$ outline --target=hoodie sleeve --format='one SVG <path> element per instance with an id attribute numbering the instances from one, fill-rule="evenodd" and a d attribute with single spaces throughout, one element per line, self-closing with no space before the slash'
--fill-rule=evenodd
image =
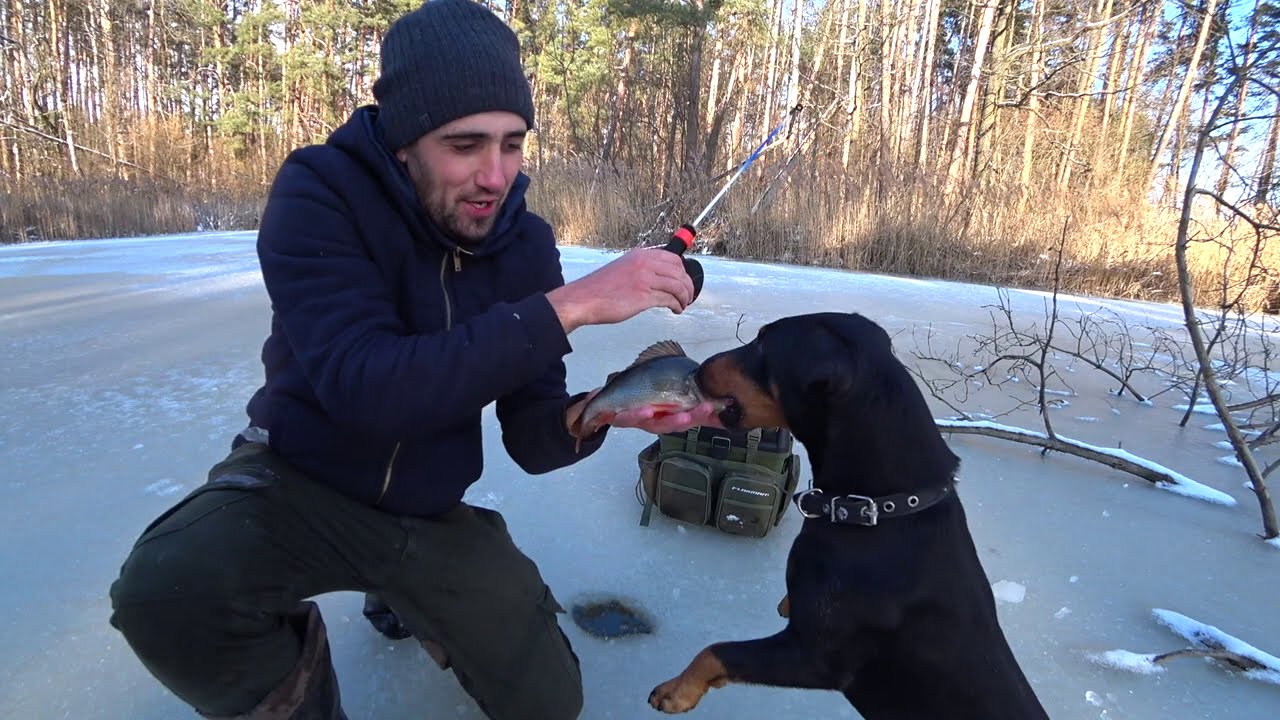
<path id="1" fill-rule="evenodd" d="M 287 160 L 274 185 L 260 224 L 258 250 L 263 278 L 275 312 L 295 356 L 326 413 L 337 423 L 361 430 L 405 435 L 448 426 L 503 396 L 547 376 L 549 368 L 562 367 L 561 357 L 572 350 L 559 320 L 544 293 L 535 293 L 517 302 L 496 304 L 486 312 L 441 333 L 413 334 L 402 323 L 377 265 L 364 251 L 341 196 L 304 162 Z"/>
<path id="2" fill-rule="evenodd" d="M 497 416 L 502 427 L 502 439 L 508 454 L 525 471 L 532 474 L 546 473 L 575 463 L 593 454 L 603 443 L 609 427 L 604 427 L 583 441 L 580 452 L 574 448 L 576 441 L 565 426 L 565 414 L 569 406 L 587 395 L 584 391 L 571 397 L 566 391 L 566 365 L 559 357 L 537 379 L 498 399 L 496 408 Z M 538 236 L 528 239 L 547 247 L 548 257 L 540 287 L 545 293 L 564 284 L 559 258 L 551 228 L 540 220 L 533 220 L 529 232 Z"/>

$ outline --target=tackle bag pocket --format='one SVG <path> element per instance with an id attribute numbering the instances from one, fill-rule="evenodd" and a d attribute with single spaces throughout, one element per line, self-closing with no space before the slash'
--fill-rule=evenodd
<path id="1" fill-rule="evenodd" d="M 722 480 L 716 509 L 715 526 L 724 533 L 760 538 L 764 537 L 779 518 L 779 510 L 785 507 L 785 499 L 782 495 L 782 488 L 775 477 L 743 470 L 734 470 L 726 473 Z"/>
<path id="2" fill-rule="evenodd" d="M 707 465 L 682 457 L 668 457 L 661 461 L 657 471 L 655 504 L 662 513 L 675 519 L 700 525 L 708 523 L 714 503 L 711 469 Z"/>

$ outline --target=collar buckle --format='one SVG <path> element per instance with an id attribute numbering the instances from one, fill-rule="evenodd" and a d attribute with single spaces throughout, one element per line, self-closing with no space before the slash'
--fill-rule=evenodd
<path id="1" fill-rule="evenodd" d="M 804 502 L 805 498 L 812 494 L 822 495 L 822 491 L 816 488 L 810 488 L 796 494 L 794 498 L 794 502 L 801 515 L 807 518 L 818 518 L 824 516 L 820 513 L 815 513 L 807 511 L 804 506 Z"/>
<path id="2" fill-rule="evenodd" d="M 831 521 L 836 522 L 864 525 L 870 527 L 877 526 L 879 514 L 879 508 L 874 498 L 860 495 L 848 495 L 841 499 L 855 501 L 859 504 L 853 506 L 857 511 L 857 517 L 850 519 L 851 506 L 832 502 Z"/>

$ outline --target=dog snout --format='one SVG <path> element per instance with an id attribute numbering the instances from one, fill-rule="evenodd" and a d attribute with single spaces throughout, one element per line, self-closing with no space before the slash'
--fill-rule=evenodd
<path id="1" fill-rule="evenodd" d="M 705 360 L 699 367 L 695 373 L 695 381 L 701 393 L 706 397 L 713 400 L 731 401 L 735 400 L 732 390 L 732 384 L 725 381 L 724 362 L 724 354 L 720 353 Z"/>
<path id="2" fill-rule="evenodd" d="M 734 400 L 728 400 L 726 405 L 718 414 L 718 420 L 726 429 L 738 429 L 743 419 L 743 411 L 741 406 Z"/>

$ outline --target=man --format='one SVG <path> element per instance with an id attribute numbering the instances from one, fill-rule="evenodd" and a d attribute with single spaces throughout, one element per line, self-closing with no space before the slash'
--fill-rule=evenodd
<path id="1" fill-rule="evenodd" d="M 322 619 L 311 597 L 336 590 L 376 593 L 494 720 L 577 718 L 583 701 L 578 661 L 556 620 L 562 610 L 536 567 L 513 543 L 500 514 L 462 503 L 463 493 L 482 474 L 481 410 L 494 401 L 506 451 L 528 473 L 545 473 L 576 462 L 601 447 L 606 430 L 585 439 L 579 455 L 568 430 L 589 394 L 567 395 L 563 357 L 572 350 L 566 336 L 584 325 L 622 322 L 652 307 L 682 312 L 694 293 L 679 256 L 656 249 L 635 249 L 581 279 L 564 284 L 551 229 L 524 207 L 528 178 L 519 172 L 525 135 L 533 126 L 533 106 L 514 34 L 494 14 L 469 0 L 432 0 L 394 23 L 382 44 L 382 74 L 373 87 L 377 105 L 360 109 L 322 145 L 298 149 L 284 162 L 270 191 L 257 240 L 262 273 L 273 307 L 271 331 L 261 351 L 266 380 L 247 405 L 250 427 L 234 440 L 231 454 L 211 469 L 208 482 L 151 523 L 138 539 L 111 588 L 112 622 L 157 680 L 205 717 L 344 719 Z M 619 416 L 613 424 L 660 433 L 716 422 L 710 405 L 660 420 L 641 412 Z"/>

